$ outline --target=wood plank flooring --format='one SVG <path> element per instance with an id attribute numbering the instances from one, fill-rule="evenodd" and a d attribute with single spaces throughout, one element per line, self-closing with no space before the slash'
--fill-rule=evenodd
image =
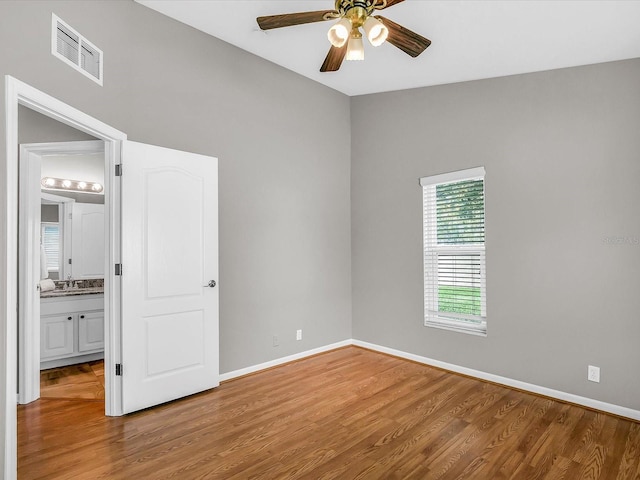
<path id="1" fill-rule="evenodd" d="M 99 400 L 104 400 L 104 362 L 101 360 L 44 370 L 40 371 L 40 380 L 41 398 L 45 398 Z"/>
<path id="2" fill-rule="evenodd" d="M 304 479 L 586 479 L 619 480 L 640 478 L 640 424 L 634 422 L 483 382 L 356 347 L 346 347 L 222 384 L 218 389 L 120 418 L 103 417 L 103 403 L 54 399 L 46 399 L 18 408 L 19 479 Z"/>

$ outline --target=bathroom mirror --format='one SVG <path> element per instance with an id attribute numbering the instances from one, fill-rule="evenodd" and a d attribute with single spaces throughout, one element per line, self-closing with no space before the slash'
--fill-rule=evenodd
<path id="1" fill-rule="evenodd" d="M 70 214 L 75 200 L 73 199 L 49 193 L 41 192 L 41 257 L 44 249 L 44 255 L 40 262 L 47 264 L 48 277 L 54 280 L 67 278 L 71 271 L 69 260 L 71 256 L 71 223 Z"/>

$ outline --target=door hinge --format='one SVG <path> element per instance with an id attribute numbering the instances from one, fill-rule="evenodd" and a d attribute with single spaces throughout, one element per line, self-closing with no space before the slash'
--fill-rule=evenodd
<path id="1" fill-rule="evenodd" d="M 72 260 L 70 257 L 68 260 L 68 264 L 71 265 L 72 264 Z"/>
<path id="2" fill-rule="evenodd" d="M 115 275 L 117 276 L 121 276 L 122 274 L 122 264 L 120 263 L 116 264 L 115 265 Z"/>
<path id="3" fill-rule="evenodd" d="M 115 176 L 122 176 L 122 164 L 116 164 L 115 167 Z"/>
<path id="4" fill-rule="evenodd" d="M 115 366 L 115 375 L 118 376 L 122 376 L 122 364 L 118 363 Z"/>

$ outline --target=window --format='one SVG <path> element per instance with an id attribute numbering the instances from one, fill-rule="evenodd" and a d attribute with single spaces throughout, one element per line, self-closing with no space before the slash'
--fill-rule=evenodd
<path id="1" fill-rule="evenodd" d="M 59 272 L 60 268 L 60 226 L 56 223 L 43 223 L 41 225 L 41 234 L 42 242 L 46 256 L 47 262 L 47 270 L 50 272 Z"/>
<path id="2" fill-rule="evenodd" d="M 421 178 L 420 183 L 423 188 L 424 279 L 425 325 L 476 334 L 486 334 L 486 297 L 484 197 L 484 167 Z"/>

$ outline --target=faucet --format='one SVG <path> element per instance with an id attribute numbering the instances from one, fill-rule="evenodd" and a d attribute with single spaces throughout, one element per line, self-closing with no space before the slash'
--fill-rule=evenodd
<path id="1" fill-rule="evenodd" d="M 67 287 L 70 288 L 73 282 L 72 281 L 72 275 L 69 273 L 67 276 Z"/>

